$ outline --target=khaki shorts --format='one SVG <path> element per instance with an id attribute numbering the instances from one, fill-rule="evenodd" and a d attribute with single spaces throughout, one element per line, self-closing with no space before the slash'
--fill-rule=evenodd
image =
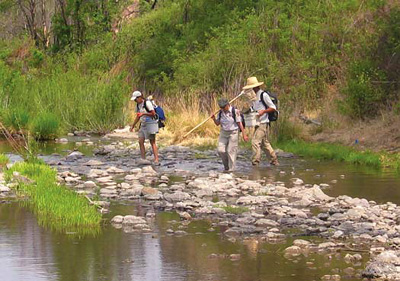
<path id="1" fill-rule="evenodd" d="M 156 134 L 149 134 L 146 129 L 146 126 L 142 123 L 138 132 L 138 137 L 141 138 L 152 140 L 155 140 Z"/>

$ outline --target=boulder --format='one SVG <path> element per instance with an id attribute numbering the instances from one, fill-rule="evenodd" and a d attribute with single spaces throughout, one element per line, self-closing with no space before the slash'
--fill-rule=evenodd
<path id="1" fill-rule="evenodd" d="M 284 250 L 285 256 L 299 256 L 302 252 L 301 248 L 297 246 L 291 246 L 289 247 Z"/>
<path id="2" fill-rule="evenodd" d="M 168 194 L 164 194 L 164 197 L 167 201 L 172 202 L 178 202 L 188 200 L 192 197 L 187 193 L 179 191 L 174 192 L 176 193 Z"/>

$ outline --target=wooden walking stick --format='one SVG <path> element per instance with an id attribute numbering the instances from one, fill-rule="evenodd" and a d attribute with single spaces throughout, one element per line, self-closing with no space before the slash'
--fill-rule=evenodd
<path id="1" fill-rule="evenodd" d="M 209 117 L 196 126 L 183 136 L 183 138 L 185 138 L 195 130 L 205 123 L 206 122 L 212 117 L 210 115 Z M 232 103 L 245 93 L 243 90 L 239 95 L 234 98 L 229 102 L 231 104 Z M 215 112 L 214 115 L 218 113 L 219 111 L 219 110 Z"/>

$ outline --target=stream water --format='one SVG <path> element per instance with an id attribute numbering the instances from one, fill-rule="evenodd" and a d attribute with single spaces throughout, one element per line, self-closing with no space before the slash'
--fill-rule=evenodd
<path id="1" fill-rule="evenodd" d="M 77 238 L 70 234 L 59 234 L 41 227 L 32 213 L 16 201 L 0 201 L 0 281 L 39 280 L 61 280 L 66 281 L 89 280 L 116 280 L 120 281 L 141 280 L 232 280 L 304 281 L 320 280 L 323 275 L 340 272 L 350 266 L 343 261 L 344 253 L 328 255 L 312 254 L 291 259 L 284 257 L 283 250 L 292 244 L 293 239 L 302 238 L 294 236 L 279 243 L 265 243 L 252 238 L 241 241 L 230 241 L 223 234 L 223 229 L 216 227 L 211 231 L 211 221 L 194 221 L 187 225 L 181 223 L 176 213 L 161 212 L 152 220 L 152 233 L 125 233 L 108 225 L 104 226 L 99 235 Z M 331 196 L 346 195 L 373 200 L 380 203 L 390 201 L 400 205 L 400 178 L 398 174 L 340 163 L 298 159 L 283 159 L 280 167 L 271 169 L 267 167 L 244 171 L 252 179 L 266 178 L 267 181 L 283 181 L 289 186 L 292 178 L 301 178 L 305 183 L 316 184 L 326 183 L 330 186 L 323 191 Z M 116 215 L 143 215 L 143 210 L 149 207 L 144 203 L 131 204 L 114 203 L 105 218 L 110 218 Z M 73 145 L 49 144 L 41 148 L 42 154 L 65 153 Z M 183 236 L 169 235 L 166 229 L 183 229 L 189 234 Z M 9 147 L 0 144 L 0 152 L 10 152 Z M 91 153 L 91 147 L 79 147 L 82 152 Z M 239 259 L 230 259 L 230 254 L 241 254 Z M 352 267 L 356 270 L 361 270 L 364 262 Z M 316 237 L 301 237 L 313 241 L 321 239 Z M 352 277 L 345 280 L 362 280 Z"/>

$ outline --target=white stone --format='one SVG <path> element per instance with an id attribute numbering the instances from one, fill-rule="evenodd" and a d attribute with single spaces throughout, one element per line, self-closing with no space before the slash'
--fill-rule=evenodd
<path id="1" fill-rule="evenodd" d="M 106 170 L 108 173 L 115 174 L 121 174 L 125 172 L 123 169 L 120 169 L 115 167 L 111 167 Z"/>
<path id="2" fill-rule="evenodd" d="M 309 241 L 301 239 L 297 239 L 293 241 L 293 245 L 301 248 L 306 248 L 310 246 L 312 244 Z"/>
<path id="3" fill-rule="evenodd" d="M 9 192 L 10 190 L 10 188 L 2 184 L 0 184 L 0 192 Z"/>
<path id="4" fill-rule="evenodd" d="M 116 216 L 115 215 L 111 221 L 111 223 L 114 223 L 119 224 L 123 222 L 124 218 L 123 216 L 119 215 Z"/>
<path id="5" fill-rule="evenodd" d="M 142 172 L 148 174 L 152 174 L 156 175 L 157 173 L 153 168 L 152 166 L 146 166 L 142 168 Z"/>
<path id="6" fill-rule="evenodd" d="M 285 255 L 296 256 L 300 255 L 302 251 L 300 247 L 296 246 L 291 246 L 289 247 L 284 250 L 285 254 Z"/>
<path id="7" fill-rule="evenodd" d="M 91 159 L 93 160 L 90 160 L 83 164 L 83 165 L 88 166 L 99 166 L 104 165 L 104 163 L 98 160 L 97 160 Z"/>
<path id="8" fill-rule="evenodd" d="M 302 185 L 304 183 L 303 180 L 302 180 L 298 178 L 293 178 L 292 181 L 294 185 Z"/>
<path id="9" fill-rule="evenodd" d="M 265 219 L 263 218 L 258 220 L 255 223 L 255 225 L 260 226 L 272 227 L 276 227 L 280 224 L 272 220 L 268 219 Z"/>
<path id="10" fill-rule="evenodd" d="M 147 224 L 146 220 L 144 218 L 132 215 L 128 215 L 124 217 L 123 222 L 124 225 L 128 225 L 143 224 Z"/>
<path id="11" fill-rule="evenodd" d="M 131 185 L 127 183 L 124 182 L 120 184 L 121 188 L 124 189 L 130 189 L 131 187 Z"/>
<path id="12" fill-rule="evenodd" d="M 97 179 L 98 182 L 101 183 L 108 183 L 112 181 L 112 177 L 108 176 L 106 177 L 102 177 Z"/>
<path id="13" fill-rule="evenodd" d="M 132 174 L 137 174 L 142 172 L 142 169 L 138 168 L 133 168 L 135 169 L 131 169 L 129 172 Z"/>
<path id="14" fill-rule="evenodd" d="M 96 186 L 96 184 L 92 181 L 88 181 L 84 182 L 84 187 L 87 188 L 95 188 Z"/>

